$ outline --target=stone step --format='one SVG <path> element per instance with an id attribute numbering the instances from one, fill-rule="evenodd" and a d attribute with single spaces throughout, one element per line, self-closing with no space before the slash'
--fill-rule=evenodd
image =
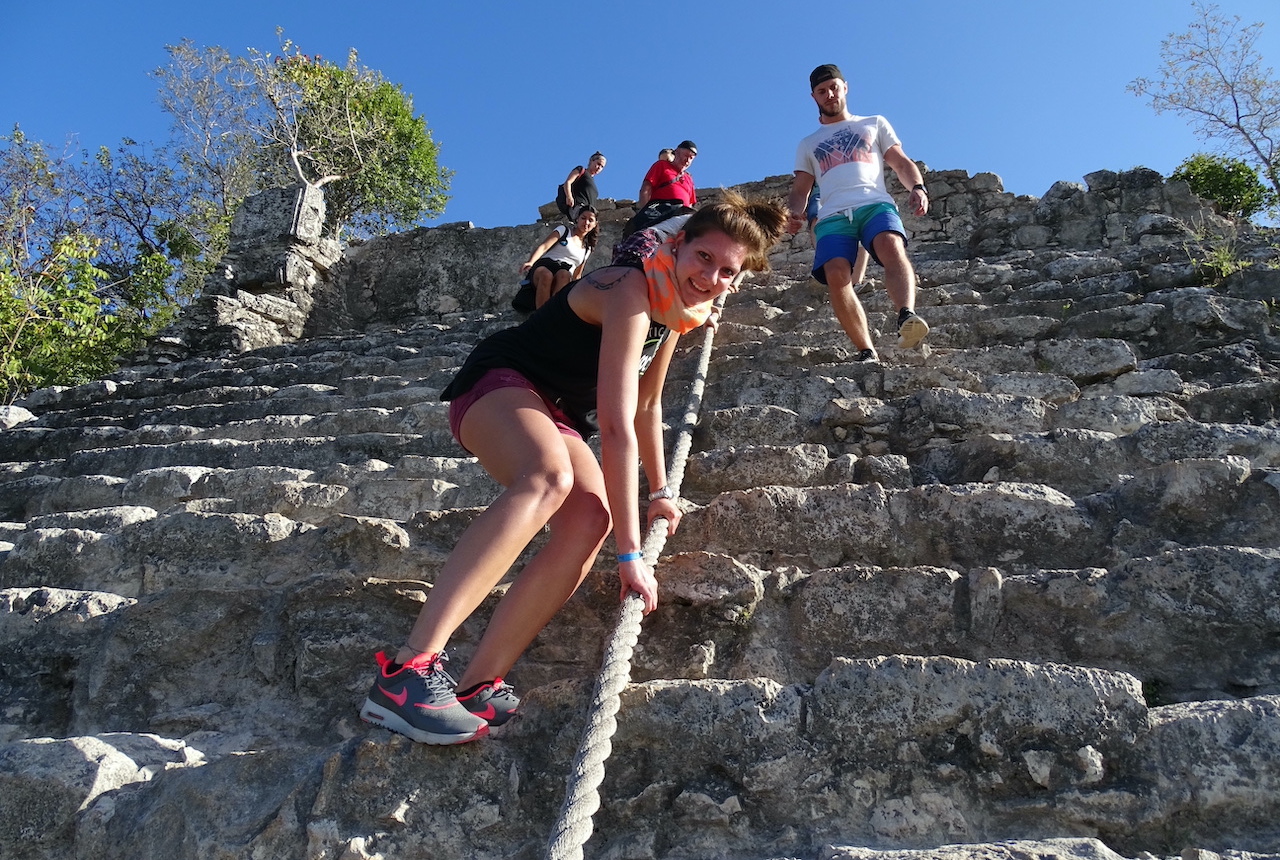
<path id="1" fill-rule="evenodd" d="M 236 469 L 251 466 L 280 466 L 317 471 L 342 463 L 361 463 L 370 459 L 395 460 L 405 455 L 448 456 L 460 452 L 448 431 L 427 429 L 425 433 L 361 433 L 338 437 L 299 437 L 245 441 L 230 439 L 196 439 L 163 444 L 137 445 L 120 448 L 100 448 L 74 452 L 61 462 L 60 475 L 94 474 L 128 477 L 145 470 L 173 466 L 198 466 L 210 468 Z"/>
<path id="2" fill-rule="evenodd" d="M 1280 693 L 1280 663 L 1274 659 L 1269 595 L 1280 585 L 1280 551 L 1204 546 L 1133 559 L 1111 568 L 1031 569 L 1015 574 L 984 567 L 965 572 L 932 566 L 893 568 L 860 565 L 801 572 L 778 565 L 768 571 L 702 550 L 670 557 L 658 569 L 663 598 L 634 666 L 634 681 L 767 678 L 780 685 L 818 684 L 835 661 L 931 660 L 932 653 L 967 660 L 1015 660 L 1031 668 L 1076 667 L 1067 671 L 1123 673 L 1144 687 L 1148 705 Z M 42 690 L 72 704 L 70 711 L 42 712 L 33 707 L 34 691 L 14 695 L 12 713 L 51 736 L 102 730 L 109 713 L 115 730 L 173 732 L 243 723 L 233 714 L 257 710 L 254 729 L 263 738 L 322 741 L 352 724 L 373 651 L 399 639 L 421 602 L 423 583 L 404 577 L 391 580 L 332 571 L 283 583 L 267 577 L 232 588 L 179 582 L 132 598 L 79 590 L 6 586 L 0 593 L 0 635 L 9 653 L 30 655 L 13 682 L 15 691 Z M 512 680 L 523 689 L 593 674 L 617 598 L 616 589 L 597 574 L 553 622 Z M 458 635 L 455 657 L 465 664 L 500 592 L 496 592 Z M 267 705 L 253 689 L 284 674 L 292 679 Z M 591 645 L 571 653 L 551 644 L 567 638 Z M 296 708 L 305 705 L 313 720 L 296 721 Z M 218 710 L 201 714 L 199 705 L 217 701 Z M 175 684 L 187 670 L 201 677 Z M 1220 647 L 1202 647 L 1206 634 Z"/>
<path id="3" fill-rule="evenodd" d="M 974 437 L 951 446 L 929 450 L 915 463 L 921 471 L 945 483 L 986 480 L 1024 480 L 1048 484 L 1077 497 L 1114 488 L 1139 473 L 1181 461 L 1243 459 L 1253 471 L 1266 479 L 1265 473 L 1280 470 L 1280 428 L 1237 424 L 1208 424 L 1189 420 L 1152 423 L 1125 435 L 1076 429 L 1061 429 L 1039 434 L 994 434 Z"/>
<path id="4" fill-rule="evenodd" d="M 224 509 L 238 513 L 276 513 L 305 522 L 318 522 L 336 513 L 407 520 L 420 511 L 486 505 L 496 496 L 497 488 L 472 458 L 407 455 L 393 464 L 373 458 L 354 465 L 339 464 L 320 471 L 268 465 L 229 469 L 194 466 L 170 466 L 143 470 L 128 478 L 106 475 L 78 475 L 61 478 L 39 474 L 7 483 L 0 507 L 0 517 L 21 522 L 40 515 L 128 505 L 142 505 L 162 511 L 193 500 L 218 499 L 231 503 Z"/>
<path id="5" fill-rule="evenodd" d="M 1016 565 L 1066 567 L 1105 566 L 1167 546 L 1220 544 L 1256 547 L 1280 547 L 1280 497 L 1275 470 L 1253 471 L 1244 458 L 1176 461 L 1150 469 L 1104 493 L 1076 499 L 1047 485 L 1006 481 L 924 485 L 895 490 L 878 483 L 796 487 L 775 485 L 721 492 L 704 507 L 686 513 L 679 533 L 668 541 L 672 552 L 700 549 L 732 555 L 751 564 L 790 563 L 808 569 L 855 563 L 895 566 L 934 564 L 962 568 Z"/>
<path id="6" fill-rule="evenodd" d="M 1079 429 L 1118 434 L 1131 433 L 1146 425 L 1187 420 L 1187 411 L 1167 397 L 1115 395 L 1090 397 L 1058 404 L 1023 395 L 976 393 L 960 389 L 923 388 L 912 394 L 890 400 L 845 393 L 854 386 L 847 380 L 782 379 L 761 374 L 749 379 L 739 378 L 739 388 L 729 392 L 727 383 L 718 393 L 733 397 L 727 406 L 714 399 L 704 418 L 703 444 L 707 447 L 756 443 L 782 445 L 800 440 L 828 445 L 839 451 L 878 453 L 882 443 L 891 442 L 910 457 L 928 447 L 957 443 L 974 436 L 996 433 L 1040 433 L 1058 429 Z M 748 415 L 771 409 L 791 412 L 796 420 L 758 427 L 742 426 Z M 1008 390 L 1018 390 L 1024 380 L 1008 379 Z"/>
<path id="7" fill-rule="evenodd" d="M 155 419 L 132 428 L 115 425 L 49 428 L 26 424 L 0 433 L 0 458 L 12 462 L 61 459 L 81 451 L 138 446 L 173 444 L 191 440 L 220 439 L 251 441 L 287 438 L 341 436 L 375 433 L 396 434 L 447 431 L 447 405 L 439 400 L 439 388 L 403 388 L 359 399 L 310 392 L 310 397 L 271 398 L 251 403 L 168 409 L 138 419 Z"/>

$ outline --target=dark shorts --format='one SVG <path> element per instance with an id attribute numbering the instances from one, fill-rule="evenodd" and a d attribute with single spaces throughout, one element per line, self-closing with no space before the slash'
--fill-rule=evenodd
<path id="1" fill-rule="evenodd" d="M 862 244 L 876 263 L 880 261 L 873 248 L 873 242 L 876 236 L 883 232 L 894 232 L 906 239 L 905 229 L 896 208 L 892 204 L 877 203 L 822 218 L 815 226 L 816 245 L 812 270 L 813 277 L 821 283 L 827 284 L 824 265 L 833 259 L 844 258 L 852 264 L 856 258 L 858 245 Z"/>
<path id="2" fill-rule="evenodd" d="M 544 257 L 537 260 L 530 269 L 528 275 L 532 276 L 533 271 L 539 268 L 544 268 L 550 271 L 553 276 L 557 273 L 562 271 L 567 272 L 572 272 L 573 267 L 568 262 L 553 260 Z"/>
<path id="3" fill-rule="evenodd" d="M 460 429 L 463 418 L 470 407 L 483 396 L 501 388 L 522 388 L 533 392 L 539 396 L 548 410 L 555 425 L 562 434 L 581 440 L 582 436 L 572 425 L 568 416 L 556 406 L 525 377 L 516 370 L 508 368 L 494 368 L 485 372 L 469 390 L 451 400 L 448 412 L 449 424 L 452 435 L 467 452 L 471 453 L 462 442 L 460 435 Z"/>

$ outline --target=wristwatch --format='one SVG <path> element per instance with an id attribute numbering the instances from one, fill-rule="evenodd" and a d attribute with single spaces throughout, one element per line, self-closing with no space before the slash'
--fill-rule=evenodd
<path id="1" fill-rule="evenodd" d="M 651 502 L 661 499 L 672 499 L 676 496 L 669 486 L 665 486 L 660 489 L 649 494 L 648 499 Z"/>
<path id="2" fill-rule="evenodd" d="M 916 189 L 923 191 L 927 196 L 928 192 L 924 184 L 920 183 L 914 184 L 912 190 L 918 190 Z"/>

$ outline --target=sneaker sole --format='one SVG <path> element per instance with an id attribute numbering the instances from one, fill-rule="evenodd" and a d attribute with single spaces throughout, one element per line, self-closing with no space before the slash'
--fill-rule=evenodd
<path id="1" fill-rule="evenodd" d="M 489 726 L 486 722 L 472 732 L 452 733 L 435 733 L 416 728 L 394 713 L 366 699 L 360 713 L 361 719 L 369 723 L 403 735 L 417 742 L 434 745 L 451 745 L 464 743 L 486 736 L 489 731 Z"/>
<path id="2" fill-rule="evenodd" d="M 903 324 L 899 331 L 898 347 L 904 349 L 909 349 L 915 347 L 925 338 L 929 331 L 929 327 L 926 322 L 918 317 L 910 317 Z"/>

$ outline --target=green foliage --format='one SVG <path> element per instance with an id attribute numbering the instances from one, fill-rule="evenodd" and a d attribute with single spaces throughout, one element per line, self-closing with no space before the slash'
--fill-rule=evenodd
<path id="1" fill-rule="evenodd" d="M 1232 218 L 1246 220 L 1269 205 L 1274 196 L 1260 180 L 1255 169 L 1240 160 L 1201 153 L 1187 158 L 1171 175 L 1171 179 L 1186 181 L 1194 193 L 1201 197 L 1216 202 L 1222 214 Z"/>
<path id="2" fill-rule="evenodd" d="M 9 402 L 32 389 L 55 384 L 75 384 L 113 369 L 115 357 L 133 341 L 128 326 L 112 313 L 97 292 L 98 281 L 106 274 L 91 264 L 97 252 L 96 241 L 79 233 L 56 239 L 49 254 L 31 266 L 7 256 L 0 256 L 0 402 Z"/>
<path id="3" fill-rule="evenodd" d="M 108 218 L 88 203 L 91 198 L 75 191 L 78 179 L 65 157 L 56 156 L 40 143 L 31 141 L 17 127 L 9 137 L 0 136 L 0 401 L 8 402 L 36 387 L 80 382 L 113 368 L 115 357 L 136 347 L 167 317 L 167 285 L 174 269 L 161 251 L 144 251 L 130 261 L 111 260 L 103 248 L 113 237 L 102 229 Z"/>
<path id="4" fill-rule="evenodd" d="M 173 118 L 170 141 L 156 148 L 125 138 L 118 147 L 82 152 L 79 160 L 27 139 L 16 125 L 10 136 L 0 135 L 0 398 L 10 400 L 37 386 L 79 381 L 113 367 L 115 357 L 138 347 L 197 296 L 205 278 L 227 251 L 233 215 L 247 196 L 272 185 L 302 181 L 325 190 L 328 232 L 336 237 L 346 228 L 369 233 L 408 226 L 443 212 L 450 173 L 438 166 L 438 149 L 423 119 L 413 113 L 412 98 L 377 72 L 360 66 L 353 50 L 344 66 L 305 56 L 286 40 L 279 58 L 255 51 L 238 58 L 220 47 L 200 48 L 185 40 L 167 47 L 170 63 L 155 72 L 161 106 Z"/>
<path id="5" fill-rule="evenodd" d="M 360 66 L 356 51 L 350 51 L 345 67 L 302 53 L 288 40 L 282 43 L 282 56 L 257 55 L 256 62 L 260 86 L 276 115 L 268 131 L 268 154 L 277 166 L 299 180 L 325 189 L 327 229 L 336 236 L 348 225 L 366 234 L 412 225 L 422 217 L 439 215 L 444 210 L 449 173 L 438 166 L 438 148 L 422 118 L 414 115 L 411 97 L 376 71 Z"/>
<path id="6" fill-rule="evenodd" d="M 1157 114 L 1170 109 L 1188 118 L 1201 139 L 1220 141 L 1225 150 L 1255 167 L 1272 192 L 1280 195 L 1280 82 L 1273 77 L 1272 69 L 1263 67 L 1263 58 L 1256 46 L 1264 24 L 1260 22 L 1243 26 L 1239 17 L 1225 18 L 1215 5 L 1192 2 L 1195 18 L 1185 33 L 1171 34 L 1162 42 L 1160 79 L 1137 78 L 1127 88 L 1139 96 L 1150 96 L 1150 104 Z"/>
<path id="7" fill-rule="evenodd" d="M 1210 274 L 1215 284 L 1220 282 L 1230 275 L 1249 267 L 1253 263 L 1241 259 L 1233 241 L 1214 245 L 1202 256 L 1194 260 L 1196 264 Z"/>
<path id="8" fill-rule="evenodd" d="M 155 236 L 181 274 L 173 286 L 176 302 L 185 304 L 198 293 L 203 281 L 227 250 L 231 220 L 244 198 L 271 184 L 264 157 L 262 137 L 259 131 L 269 120 L 269 112 L 261 96 L 250 59 L 234 56 L 219 46 L 199 48 L 189 39 L 166 47 L 170 62 L 151 74 L 160 83 L 159 102 L 172 119 L 170 140 L 156 155 L 170 170 L 167 182 L 154 184 L 157 190 L 165 189 L 171 196 L 156 200 L 159 217 L 154 225 Z"/>

